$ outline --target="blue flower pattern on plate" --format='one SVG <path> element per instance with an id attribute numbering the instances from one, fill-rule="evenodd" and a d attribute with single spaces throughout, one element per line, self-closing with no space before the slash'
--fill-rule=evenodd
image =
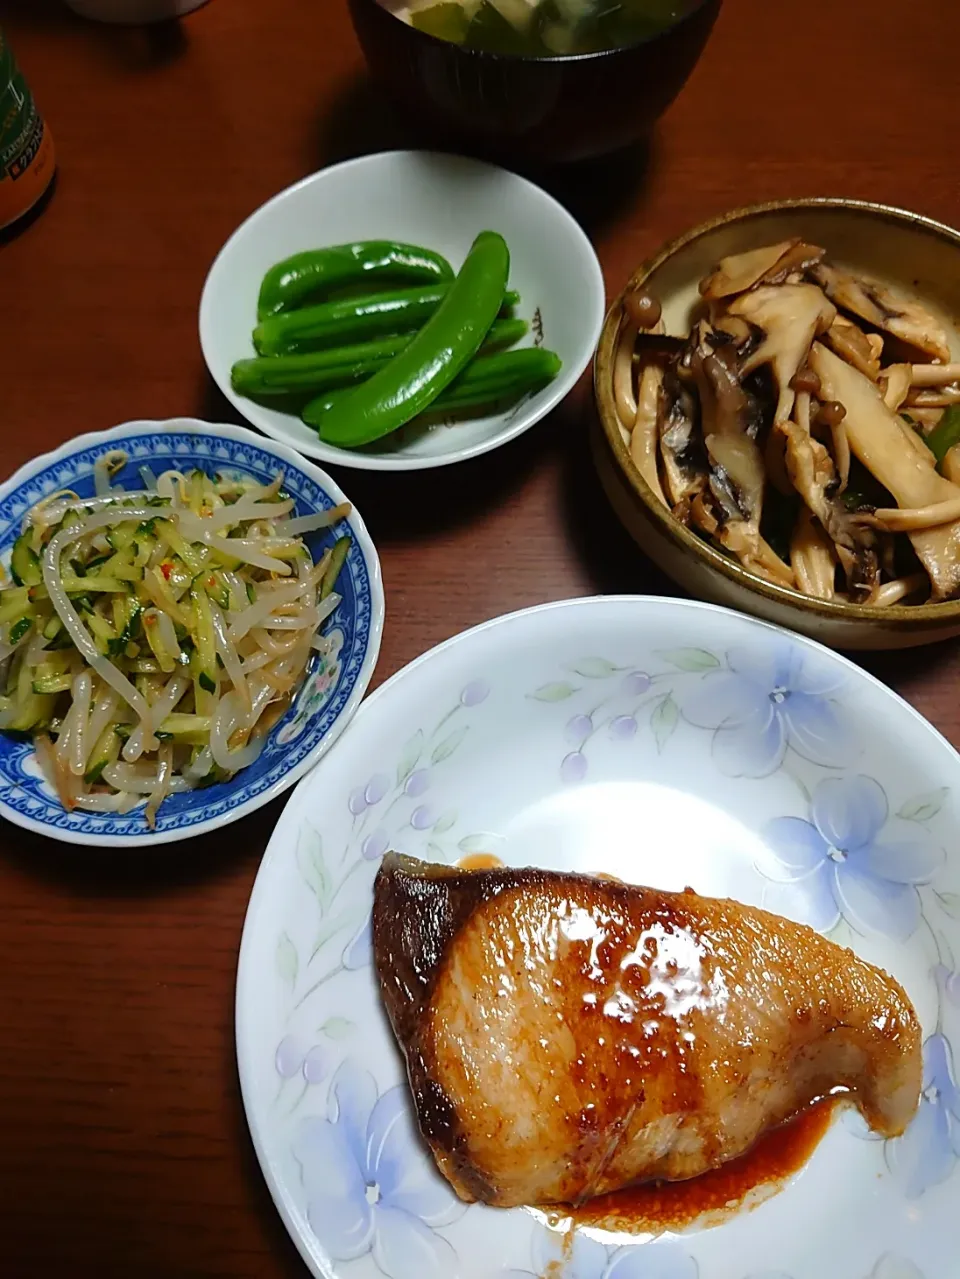
<path id="1" fill-rule="evenodd" d="M 94 495 L 93 464 L 109 448 L 123 448 L 131 459 L 113 481 L 131 491 L 144 487 L 138 469 L 148 464 L 155 473 L 172 468 L 241 473 L 268 484 L 282 467 L 286 491 L 295 499 L 297 515 L 329 509 L 336 503 L 310 475 L 250 441 L 189 431 L 133 430 L 60 458 L 7 494 L 0 503 L 0 553 L 6 562 L 26 511 L 41 498 L 60 488 L 72 488 L 81 498 Z M 280 739 L 298 712 L 293 707 L 274 729 L 260 759 L 230 782 L 167 798 L 157 817 L 157 833 L 184 830 L 218 818 L 277 786 L 311 753 L 340 717 L 358 682 L 370 641 L 373 612 L 373 592 L 367 565 L 359 545 L 353 541 L 339 585 L 343 600 L 333 619 L 343 636 L 337 685 L 325 691 L 305 729 L 283 745 Z M 7 807 L 34 823 L 87 836 L 152 837 L 140 809 L 128 815 L 66 812 L 42 779 L 28 743 L 0 734 L 0 782 Z M 326 530 L 306 537 L 314 553 L 330 536 Z"/>
<path id="2" fill-rule="evenodd" d="M 378 1097 L 374 1078 L 355 1064 L 345 1060 L 331 1082 L 327 1118 L 311 1117 L 301 1122 L 293 1153 L 301 1168 L 310 1226 L 335 1261 L 350 1261 L 371 1252 L 377 1265 L 389 1279 L 449 1279 L 457 1263 L 452 1247 L 434 1228 L 450 1223 L 467 1210 L 437 1173 L 415 1130 L 405 1085 L 397 1085 Z"/>
<path id="3" fill-rule="evenodd" d="M 960 1158 L 960 1096 L 951 1047 L 944 1035 L 938 1031 L 926 1040 L 923 1049 L 924 1067 L 923 1090 L 918 1113 L 903 1136 L 887 1142 L 887 1160 L 892 1171 L 901 1179 L 907 1198 L 916 1199 L 951 1176 Z"/>
<path id="4" fill-rule="evenodd" d="M 779 769 L 789 748 L 808 761 L 827 766 L 838 766 L 850 755 L 851 743 L 836 697 L 842 686 L 835 671 L 823 667 L 807 652 L 779 641 L 766 650 L 734 649 L 727 653 L 727 669 L 708 672 L 681 700 L 682 714 L 690 724 L 714 730 L 714 756 L 721 771 L 731 776 L 764 777 Z"/>
<path id="5" fill-rule="evenodd" d="M 584 760 L 584 747 L 610 740 L 616 751 L 681 749 L 701 728 L 710 732 L 709 755 L 717 772 L 753 789 L 754 779 L 778 775 L 804 795 L 805 816 L 778 817 L 759 828 L 774 861 L 762 867 L 770 894 L 793 895 L 793 911 L 826 932 L 845 919 L 856 931 L 903 942 L 915 934 L 928 906 L 956 919 L 960 896 L 934 883 L 945 856 L 929 827 L 951 794 L 946 787 L 906 799 L 856 771 L 858 751 L 850 729 L 853 715 L 843 699 L 844 679 L 814 652 L 777 636 L 766 647 L 732 648 L 724 653 L 682 647 L 620 658 L 621 664 L 596 656 L 563 664 L 556 679 L 524 694 L 555 716 L 559 740 Z M 333 1080 L 328 1115 L 297 1121 L 294 1152 L 302 1167 L 308 1221 L 322 1248 L 335 1260 L 368 1257 L 356 1272 L 449 1279 L 470 1263 L 458 1247 L 472 1217 L 453 1229 L 449 1195 L 418 1143 L 405 1084 L 377 1096 L 374 1081 L 345 1060 Z M 342 790 L 342 808 L 351 825 L 337 875 L 354 871 L 363 882 L 400 831 L 416 839 L 444 830 L 444 781 L 438 769 L 490 710 L 492 688 L 486 680 L 472 680 L 434 729 L 419 728 L 396 755 L 376 758 Z M 557 1231 L 536 1227 L 529 1256 L 513 1256 L 496 1279 L 534 1279 L 546 1273 L 565 1279 L 715 1279 L 694 1242 L 663 1240 L 629 1246 L 607 1246 L 578 1232 L 568 1244 Z M 925 1043 L 924 1095 L 919 1115 L 903 1138 L 880 1144 L 905 1197 L 915 1198 L 951 1176 L 960 1160 L 960 1099 L 950 1046 L 939 1025 Z M 352 1008 L 337 1001 L 372 963 L 371 921 L 366 907 L 319 958 L 320 979 L 305 971 L 303 983 L 316 982 L 296 1007 L 325 985 L 322 1015 L 338 1023 Z M 306 1057 L 313 1050 L 309 1074 L 326 1080 L 337 1043 L 314 1045 L 305 1037 L 295 1048 L 283 1041 L 283 1067 L 313 1099 Z M 399 1155 L 389 1165 L 369 1162 L 387 1122 L 395 1122 L 415 1172 L 401 1184 L 415 1188 L 414 1199 L 397 1199 Z M 857 1279 L 924 1279 L 913 1262 L 887 1252 L 872 1265 L 860 1261 Z M 941 957 L 932 970 L 943 1008 L 960 1006 L 960 976 Z M 498 835 L 452 837 L 461 852 L 487 851 Z M 753 1268 L 743 1279 L 793 1279 L 775 1265 Z M 450 861 L 450 849 L 430 843 L 426 854 Z M 347 1103 L 347 1084 L 362 1100 Z M 366 1146 L 348 1134 L 363 1133 Z M 560 781 L 571 779 L 561 764 Z"/>
<path id="6" fill-rule="evenodd" d="M 923 1279 L 923 1276 L 917 1267 L 910 1261 L 891 1253 L 886 1253 L 877 1262 L 865 1279 Z M 766 1271 L 761 1273 L 753 1273 L 745 1279 L 792 1279 L 783 1271 Z"/>
<path id="7" fill-rule="evenodd" d="M 510 1270 L 501 1275 L 498 1279 L 536 1279 L 542 1275 L 557 1275 L 563 1279 L 698 1279 L 699 1268 L 696 1262 L 682 1246 L 676 1242 L 658 1240 L 640 1245 L 611 1248 L 579 1232 L 570 1239 L 552 1230 L 537 1231 L 533 1249 L 533 1272 Z"/>
<path id="8" fill-rule="evenodd" d="M 920 824 L 901 837 L 886 833 L 889 809 L 884 789 L 871 777 L 826 778 L 816 786 L 810 804 L 810 821 L 791 816 L 774 819 L 763 832 L 782 870 L 785 883 L 767 891 L 765 903 L 775 910 L 778 904 L 792 907 L 789 912 L 824 933 L 832 930 L 843 916 L 861 934 L 878 933 L 904 942 L 912 935 L 921 920 L 921 902 L 915 886 L 931 882 L 943 861 L 943 854 Z"/>

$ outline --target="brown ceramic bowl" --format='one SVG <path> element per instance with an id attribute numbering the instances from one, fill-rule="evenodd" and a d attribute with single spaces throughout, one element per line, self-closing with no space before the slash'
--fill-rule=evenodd
<path id="1" fill-rule="evenodd" d="M 701 0 L 697 8 L 670 29 L 642 43 L 599 53 L 542 59 L 483 53 L 462 48 L 419 31 L 400 21 L 375 0 L 348 0 L 355 29 L 371 70 L 400 108 L 434 145 L 455 147 L 501 159 L 540 164 L 583 159 L 610 152 L 644 137 L 682 89 L 706 44 L 722 0 Z"/>
<path id="2" fill-rule="evenodd" d="M 880 205 L 840 198 L 811 198 L 739 209 L 706 223 L 672 241 L 639 268 L 608 311 L 595 362 L 595 396 L 598 414 L 594 432 L 594 451 L 601 479 L 616 513 L 642 549 L 677 582 L 694 595 L 744 611 L 808 635 L 833 647 L 852 649 L 890 649 L 917 646 L 960 634 L 960 600 L 932 604 L 879 608 L 816 599 L 761 579 L 681 525 L 654 497 L 632 461 L 621 434 L 613 398 L 613 360 L 622 317 L 622 301 L 627 290 L 641 286 L 662 300 L 667 332 L 680 335 L 689 332 L 691 314 L 699 301 L 698 282 L 721 257 L 797 235 L 825 247 L 833 259 L 865 272 L 922 299 L 945 323 L 956 360 L 960 355 L 960 232 L 920 215 Z"/>

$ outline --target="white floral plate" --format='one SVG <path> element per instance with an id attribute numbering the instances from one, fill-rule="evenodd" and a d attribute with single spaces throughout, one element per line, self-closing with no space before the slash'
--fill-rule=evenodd
<path id="1" fill-rule="evenodd" d="M 545 1274 L 568 1279 L 957 1279 L 960 1188 L 960 1096 L 953 1067 L 960 1034 L 960 858 L 953 852 L 960 757 L 926 722 L 880 683 L 828 650 L 764 624 L 703 604 L 639 598 L 598 598 L 547 606 L 498 619 L 440 646 L 395 676 L 364 705 L 331 755 L 303 781 L 278 823 L 252 895 L 241 949 L 237 993 L 238 1061 L 248 1121 L 271 1192 L 312 1273 L 332 1279 L 534 1279 Z M 925 1080 L 920 1112 L 902 1139 L 874 1140 L 856 1113 L 841 1112 L 807 1165 L 780 1194 L 714 1228 L 649 1240 L 578 1235 L 571 1260 L 557 1270 L 561 1241 L 534 1214 L 459 1204 L 417 1141 L 402 1066 L 381 1008 L 370 956 L 371 882 L 387 847 L 451 864 L 470 852 L 493 852 L 509 864 L 608 872 L 639 883 L 733 897 L 809 921 L 902 980 L 925 1027 Z"/>

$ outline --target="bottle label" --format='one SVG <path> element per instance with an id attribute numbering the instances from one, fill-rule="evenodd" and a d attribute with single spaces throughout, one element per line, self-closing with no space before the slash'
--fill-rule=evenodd
<path id="1" fill-rule="evenodd" d="M 0 227 L 8 225 L 30 209 L 43 194 L 53 177 L 55 158 L 52 140 L 37 109 L 29 89 L 3 36 L 0 31 Z"/>

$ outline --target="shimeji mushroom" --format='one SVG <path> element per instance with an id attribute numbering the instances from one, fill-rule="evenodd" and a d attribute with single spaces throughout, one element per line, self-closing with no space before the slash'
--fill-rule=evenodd
<path id="1" fill-rule="evenodd" d="M 894 412 L 898 412 L 904 403 L 914 382 L 913 375 L 913 369 L 911 365 L 901 363 L 888 366 L 880 376 L 879 380 L 883 394 L 884 401 L 889 409 Z"/>
<path id="2" fill-rule="evenodd" d="M 933 601 L 960 594 L 960 444 L 937 461 L 954 436 L 924 442 L 948 405 L 960 404 L 960 362 L 952 364 L 945 330 L 928 309 L 876 281 L 825 262 L 825 251 L 796 237 L 723 259 L 700 283 L 702 301 L 687 339 L 664 334 L 659 303 L 643 290 L 625 295 L 614 381 L 617 414 L 633 463 L 653 494 L 679 520 L 711 539 L 758 576 L 826 600 L 848 598 L 881 606 L 918 596 L 931 585 Z M 900 569 L 897 537 L 909 536 L 927 575 Z M 885 505 L 851 468 L 854 457 L 898 503 Z M 787 563 L 770 543 L 785 544 L 790 547 Z M 846 579 L 846 594 L 837 589 L 837 569 Z"/>
<path id="3" fill-rule="evenodd" d="M 629 445 L 632 460 L 655 496 L 662 504 L 667 505 L 660 482 L 658 468 L 658 432 L 659 410 L 663 385 L 663 370 L 657 364 L 649 363 L 641 370 L 637 399 L 637 408 Z"/>
<path id="4" fill-rule="evenodd" d="M 893 496 L 902 512 L 942 507 L 947 502 L 960 501 L 960 487 L 935 471 L 932 455 L 928 460 L 912 447 L 905 438 L 902 420 L 888 408 L 876 386 L 820 343 L 816 343 L 811 353 L 811 364 L 820 378 L 825 394 L 845 405 L 847 434 L 853 454 Z M 960 590 L 960 508 L 958 504 L 958 518 L 949 522 L 914 528 L 909 534 L 913 546 L 931 581 L 934 599 L 947 599 Z"/>

